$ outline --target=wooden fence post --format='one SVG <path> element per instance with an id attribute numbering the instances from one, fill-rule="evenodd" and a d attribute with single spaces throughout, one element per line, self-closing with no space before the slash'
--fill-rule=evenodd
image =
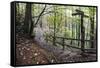
<path id="1" fill-rule="evenodd" d="M 65 50 L 65 40 L 66 39 L 62 38 L 62 42 L 63 50 Z"/>

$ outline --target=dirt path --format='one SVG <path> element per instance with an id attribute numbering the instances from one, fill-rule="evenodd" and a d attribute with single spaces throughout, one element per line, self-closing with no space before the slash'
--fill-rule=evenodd
<path id="1" fill-rule="evenodd" d="M 30 39 L 23 37 L 20 36 L 20 38 L 18 35 L 16 41 L 17 41 L 16 44 L 16 64 L 19 65 L 24 65 L 37 64 L 42 64 L 55 63 L 56 61 L 55 56 L 53 55 L 54 54 L 38 46 L 33 40 L 34 39 Z"/>
<path id="2" fill-rule="evenodd" d="M 35 40 L 34 42 L 34 39 L 26 38 L 26 36 L 16 36 L 16 64 L 19 65 L 26 65 L 37 64 L 41 64 L 56 63 L 71 62 L 76 62 L 91 61 L 96 61 L 96 54 L 92 55 L 91 54 L 87 54 L 84 56 L 80 55 L 80 52 L 73 52 L 68 50 L 64 50 L 63 52 L 63 50 L 58 48 L 58 47 L 45 44 L 40 43 L 37 41 Z"/>

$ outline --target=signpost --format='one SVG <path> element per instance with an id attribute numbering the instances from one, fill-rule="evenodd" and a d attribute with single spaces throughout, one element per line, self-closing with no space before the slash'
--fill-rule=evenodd
<path id="1" fill-rule="evenodd" d="M 74 16 L 79 15 L 81 18 L 81 51 L 84 52 L 84 48 L 85 42 L 84 40 L 85 36 L 85 29 L 83 23 L 83 19 L 84 17 L 88 17 L 89 16 L 85 15 L 83 11 L 76 9 L 76 13 L 73 13 L 72 16 Z"/>

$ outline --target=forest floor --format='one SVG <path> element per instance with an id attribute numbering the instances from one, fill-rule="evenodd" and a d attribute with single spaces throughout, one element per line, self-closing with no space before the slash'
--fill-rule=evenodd
<path id="1" fill-rule="evenodd" d="M 46 46 L 48 45 L 44 46 L 46 45 L 41 45 L 36 41 L 32 38 L 27 37 L 29 36 L 24 35 L 20 35 L 16 34 L 16 64 L 19 65 L 24 65 L 39 64 L 44 64 L 55 63 L 70 62 L 77 62 L 90 61 L 94 61 L 96 60 L 96 56 L 95 54 L 93 55 L 89 54 L 85 54 L 85 56 L 80 55 L 80 52 L 74 52 L 66 50 L 62 51 L 64 50 L 51 46 Z"/>
<path id="2" fill-rule="evenodd" d="M 16 64 L 19 65 L 25 65 L 38 64 L 42 64 L 55 63 L 56 61 L 56 59 L 54 55 L 52 55 L 54 54 L 50 52 L 38 46 L 38 45 L 33 39 L 29 38 L 28 37 L 23 35 L 23 36 L 16 35 Z"/>

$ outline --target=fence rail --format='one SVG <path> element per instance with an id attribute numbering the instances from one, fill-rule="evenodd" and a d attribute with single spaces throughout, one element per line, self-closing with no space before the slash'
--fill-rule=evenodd
<path id="1" fill-rule="evenodd" d="M 66 45 L 65 40 L 69 40 L 80 41 L 91 42 L 95 40 L 86 40 L 76 39 L 70 38 L 58 37 L 57 36 L 55 37 L 51 35 L 47 36 L 46 37 L 47 42 L 48 41 L 52 41 L 51 42 L 60 44 L 63 48 L 64 51 L 65 47 L 66 46 L 70 48 L 80 49 L 81 51 L 81 48 L 80 47 L 72 46 L 71 44 L 67 44 Z M 87 48 L 89 49 L 84 49 L 84 52 L 91 52 L 96 53 L 96 49 L 94 48 Z M 57 39 L 58 38 L 62 40 L 61 42 L 55 41 L 53 41 Z M 53 40 L 47 38 L 48 37 L 52 37 Z M 55 38 L 55 39 L 54 40 L 54 38 Z"/>

